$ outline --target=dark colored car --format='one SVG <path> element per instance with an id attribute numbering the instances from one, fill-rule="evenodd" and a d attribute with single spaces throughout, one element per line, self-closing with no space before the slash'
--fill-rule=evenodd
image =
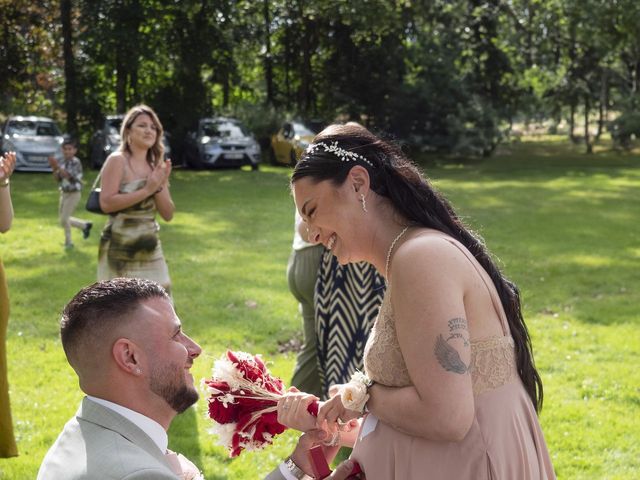
<path id="1" fill-rule="evenodd" d="M 92 136 L 90 144 L 91 144 L 90 155 L 91 165 L 96 169 L 101 168 L 104 162 L 109 155 L 118 149 L 121 143 L 120 131 L 124 115 L 108 115 L 105 119 L 100 129 L 95 132 Z M 165 151 L 165 158 L 171 158 L 171 148 L 168 139 L 169 135 L 165 130 L 163 140 Z"/>
<path id="2" fill-rule="evenodd" d="M 236 119 L 224 117 L 214 117 L 212 118 L 204 118 L 199 121 L 197 131 L 188 134 L 185 142 L 184 163 L 193 168 L 216 167 L 240 167 L 246 165 L 251 166 L 256 171 L 261 160 L 261 149 L 253 135 Z"/>
<path id="3" fill-rule="evenodd" d="M 62 162 L 62 152 L 61 148 L 63 137 L 55 122 L 51 118 L 32 116 L 14 116 L 7 119 L 2 130 L 1 147 L 1 152 L 16 151 L 16 170 L 51 172 L 51 167 L 48 161 L 49 156 L 53 156 L 58 162 Z"/>

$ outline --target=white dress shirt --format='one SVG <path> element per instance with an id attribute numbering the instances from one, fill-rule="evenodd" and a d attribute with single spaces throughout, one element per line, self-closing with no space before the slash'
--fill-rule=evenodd
<path id="1" fill-rule="evenodd" d="M 167 432 L 160 424 L 148 417 L 125 407 L 109 401 L 88 395 L 87 398 L 103 406 L 112 410 L 121 415 L 141 429 L 145 433 L 149 436 L 158 447 L 163 454 L 167 452 L 168 440 Z"/>

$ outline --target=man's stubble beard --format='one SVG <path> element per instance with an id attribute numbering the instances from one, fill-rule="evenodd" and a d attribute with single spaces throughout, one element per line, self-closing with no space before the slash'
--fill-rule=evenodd
<path id="1" fill-rule="evenodd" d="M 184 375 L 184 368 L 175 366 L 176 365 L 168 365 L 153 366 L 150 379 L 150 390 L 162 398 L 168 403 L 170 407 L 178 413 L 181 413 L 197 402 L 199 395 L 194 386 L 187 385 Z"/>

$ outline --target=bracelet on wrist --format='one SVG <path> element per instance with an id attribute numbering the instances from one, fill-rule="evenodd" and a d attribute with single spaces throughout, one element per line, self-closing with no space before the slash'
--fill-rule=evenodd
<path id="1" fill-rule="evenodd" d="M 5 187 L 9 186 L 10 182 L 9 177 L 5 177 L 4 179 L 0 180 L 0 187 L 4 188 Z"/>
<path id="2" fill-rule="evenodd" d="M 290 456 L 284 461 L 284 465 L 288 472 L 294 477 L 299 480 L 307 479 L 311 478 L 296 464 Z"/>

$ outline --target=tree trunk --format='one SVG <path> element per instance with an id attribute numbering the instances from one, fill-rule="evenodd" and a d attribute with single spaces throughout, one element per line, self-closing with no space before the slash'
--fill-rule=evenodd
<path id="1" fill-rule="evenodd" d="M 569 127 L 568 136 L 569 134 L 569 138 L 573 143 L 576 140 L 574 135 L 575 121 L 575 102 L 571 100 L 570 107 Z"/>
<path id="2" fill-rule="evenodd" d="M 608 102 L 608 73 L 606 69 L 603 69 L 602 73 L 601 86 L 600 96 L 598 108 L 598 126 L 595 138 L 595 143 L 599 142 L 602 133 L 604 129 L 606 106 Z"/>
<path id="3" fill-rule="evenodd" d="M 309 20 L 303 17 L 302 52 L 301 82 L 300 89 L 299 106 L 301 111 L 306 115 L 309 109 L 309 105 L 311 66 L 311 59 L 309 35 Z"/>
<path id="4" fill-rule="evenodd" d="M 533 52 L 534 48 L 533 44 L 534 18 L 534 8 L 531 1 L 526 1 L 526 9 L 528 13 L 527 20 L 526 38 L 527 46 L 526 56 L 525 56 L 527 68 L 531 68 L 533 64 Z"/>
<path id="5" fill-rule="evenodd" d="M 224 78 L 223 83 L 223 107 L 226 108 L 228 107 L 230 98 L 230 90 L 229 73 L 229 69 L 225 68 Z"/>
<path id="6" fill-rule="evenodd" d="M 71 19 L 71 11 L 72 9 L 71 0 L 60 0 L 60 7 L 63 41 L 64 72 L 65 78 L 65 105 L 67 120 L 67 131 L 76 138 L 78 133 L 77 116 L 77 79 L 73 54 L 73 43 Z"/>
<path id="7" fill-rule="evenodd" d="M 589 154 L 593 153 L 592 145 L 590 140 L 589 123 L 590 103 L 590 99 L 588 93 L 584 96 L 584 108 L 585 106 L 584 115 L 584 134 L 586 149 L 586 153 Z"/>
<path id="8" fill-rule="evenodd" d="M 265 101 L 267 104 L 274 105 L 273 72 L 271 50 L 270 23 L 269 0 L 263 0 L 263 16 L 265 32 L 265 46 L 264 69 L 266 88 L 266 97 Z"/>
<path id="9" fill-rule="evenodd" d="M 311 100 L 311 35 L 312 21 L 304 14 L 304 1 L 298 0 L 297 3 L 298 11 L 298 15 L 301 23 L 300 48 L 302 55 L 302 63 L 300 67 L 300 85 L 298 93 L 298 109 L 305 117 L 310 110 Z"/>
<path id="10" fill-rule="evenodd" d="M 117 113 L 124 113 L 127 108 L 126 90 L 127 78 L 127 73 L 125 65 L 121 55 L 121 52 L 117 52 L 116 57 L 116 97 Z"/>
<path id="11" fill-rule="evenodd" d="M 569 41 L 570 41 L 568 54 L 570 62 L 570 66 L 567 77 L 567 90 L 570 96 L 570 113 L 569 136 L 570 140 L 575 143 L 577 139 L 574 135 L 575 119 L 575 113 L 576 105 L 579 100 L 579 96 L 574 93 L 575 84 L 574 77 L 574 69 L 577 62 L 576 59 L 576 21 L 572 17 L 569 24 Z"/>
<path id="12" fill-rule="evenodd" d="M 289 26 L 285 26 L 284 39 L 284 50 L 285 54 L 284 63 L 284 73 L 285 95 L 285 107 L 286 111 L 290 111 L 291 107 L 291 81 L 290 77 L 292 68 L 291 67 L 293 54 L 290 41 L 291 35 Z"/>

